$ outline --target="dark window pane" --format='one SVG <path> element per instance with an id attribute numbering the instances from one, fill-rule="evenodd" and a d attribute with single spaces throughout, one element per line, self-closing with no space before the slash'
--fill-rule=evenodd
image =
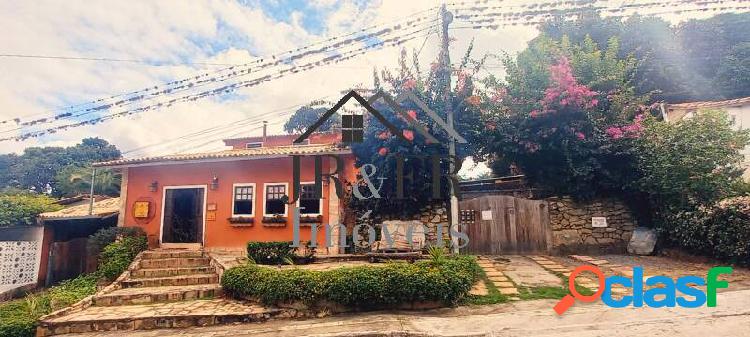
<path id="1" fill-rule="evenodd" d="M 363 128 L 363 115 L 353 115 L 352 128 Z"/>
<path id="2" fill-rule="evenodd" d="M 354 120 L 352 115 L 342 115 L 342 128 L 352 128 Z"/>
<path id="3" fill-rule="evenodd" d="M 249 215 L 253 213 L 252 210 L 252 201 L 244 201 L 237 200 L 234 204 L 234 214 L 239 215 Z"/>
<path id="4" fill-rule="evenodd" d="M 353 130 L 352 135 L 352 141 L 355 142 L 361 143 L 363 140 L 363 130 Z"/>
<path id="5" fill-rule="evenodd" d="M 301 199 L 300 202 L 300 214 L 319 214 L 321 213 L 320 206 L 320 200 L 318 199 Z"/>
<path id="6" fill-rule="evenodd" d="M 285 209 L 285 205 L 283 201 L 278 199 L 273 199 L 275 200 L 267 200 L 266 202 L 265 209 L 265 213 L 268 214 L 284 214 Z"/>
<path id="7" fill-rule="evenodd" d="M 350 143 L 353 142 L 352 130 L 342 130 L 342 142 L 346 143 Z"/>
<path id="8" fill-rule="evenodd" d="M 319 199 L 316 197 L 315 190 L 315 185 L 313 184 L 304 184 L 306 185 L 301 185 L 301 189 L 300 198 L 303 199 Z"/>

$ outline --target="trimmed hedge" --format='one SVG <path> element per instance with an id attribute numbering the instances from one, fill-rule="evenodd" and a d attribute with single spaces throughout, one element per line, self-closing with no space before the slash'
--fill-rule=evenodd
<path id="1" fill-rule="evenodd" d="M 290 241 L 275 241 L 273 242 L 248 242 L 247 249 L 248 257 L 256 263 L 261 264 L 272 265 L 285 264 L 285 259 L 293 259 L 295 247 L 290 247 L 293 243 Z"/>
<path id="2" fill-rule="evenodd" d="M 436 301 L 449 305 L 453 304 L 465 296 L 481 275 L 481 269 L 473 257 L 459 256 L 441 261 L 421 261 L 411 264 L 398 262 L 390 263 L 380 266 L 368 266 L 346 267 L 323 271 L 306 270 L 296 268 L 282 270 L 249 264 L 232 268 L 224 273 L 221 282 L 224 289 L 228 294 L 238 298 L 255 298 L 269 305 L 299 301 L 311 306 L 324 301 L 329 301 L 353 308 L 372 309 L 394 307 L 403 303 Z"/>

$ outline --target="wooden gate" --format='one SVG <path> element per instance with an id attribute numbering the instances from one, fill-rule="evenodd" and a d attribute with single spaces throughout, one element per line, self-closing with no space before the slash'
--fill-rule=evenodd
<path id="1" fill-rule="evenodd" d="M 461 231 L 467 234 L 469 241 L 467 246 L 461 249 L 461 253 L 480 254 L 529 254 L 549 252 L 551 243 L 551 233 L 549 227 L 549 219 L 547 201 L 518 198 L 510 196 L 489 195 L 461 201 L 459 205 L 460 213 Z"/>

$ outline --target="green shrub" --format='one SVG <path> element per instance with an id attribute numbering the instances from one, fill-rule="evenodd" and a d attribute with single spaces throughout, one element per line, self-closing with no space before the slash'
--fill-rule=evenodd
<path id="1" fill-rule="evenodd" d="M 294 252 L 295 248 L 291 246 L 293 242 L 287 241 L 275 241 L 273 242 L 248 242 L 247 247 L 248 257 L 252 260 L 259 264 L 273 265 L 282 264 L 286 264 L 284 259 L 292 259 L 295 257 Z"/>
<path id="2" fill-rule="evenodd" d="M 125 237 L 105 247 L 99 257 L 99 266 L 97 271 L 100 276 L 107 280 L 114 280 L 123 272 L 124 272 L 138 253 L 148 248 L 146 237 L 138 236 L 140 237 Z"/>
<path id="3" fill-rule="evenodd" d="M 7 337 L 31 337 L 35 335 L 36 321 L 42 316 L 51 312 L 68 306 L 96 292 L 96 279 L 95 275 L 83 275 L 74 279 L 65 281 L 58 285 L 51 288 L 44 292 L 28 295 L 23 299 L 13 301 L 0 305 L 0 336 Z"/>
<path id="4" fill-rule="evenodd" d="M 322 300 L 335 302 L 345 306 L 368 309 L 394 307 L 399 304 L 417 301 L 437 301 L 447 304 L 452 304 L 467 294 L 471 287 L 480 278 L 481 270 L 473 257 L 460 256 L 437 261 L 421 261 L 413 264 L 403 263 L 390 263 L 380 266 L 367 266 L 345 267 L 332 270 L 320 271 L 297 269 L 286 269 L 282 270 L 250 264 L 229 269 L 222 275 L 222 286 L 227 293 L 238 298 L 249 297 L 256 298 L 267 304 L 271 305 L 287 302 L 300 301 L 310 305 Z"/>
<path id="5" fill-rule="evenodd" d="M 20 193 L 18 194 L 0 195 L 0 227 L 15 226 L 26 226 L 35 224 L 36 216 L 41 213 L 60 210 L 63 207 L 54 203 L 56 200 L 47 196 L 27 193 Z"/>
<path id="6" fill-rule="evenodd" d="M 665 234 L 676 244 L 693 252 L 710 256 L 720 259 L 742 264 L 750 265 L 750 197 L 737 197 L 724 200 L 711 207 L 706 207 L 690 212 L 681 212 L 670 218 L 672 225 Z"/>
<path id="7" fill-rule="evenodd" d="M 25 300 L 17 300 L 0 305 L 0 336 L 7 337 L 29 337 L 34 336 L 37 316 L 36 317 L 31 314 Z"/>
<path id="8" fill-rule="evenodd" d="M 141 227 L 110 227 L 109 228 L 105 228 L 98 231 L 89 237 L 87 243 L 87 252 L 93 256 L 98 256 L 106 246 L 116 241 L 117 237 L 130 237 L 147 236 Z"/>

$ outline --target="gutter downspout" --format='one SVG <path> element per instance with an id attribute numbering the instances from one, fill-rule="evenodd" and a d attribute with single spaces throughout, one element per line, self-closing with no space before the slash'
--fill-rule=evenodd
<path id="1" fill-rule="evenodd" d="M 96 169 L 94 166 L 92 169 L 92 174 L 90 188 L 90 194 L 89 211 L 89 215 L 93 215 L 94 195 L 94 187 L 95 181 Z"/>

